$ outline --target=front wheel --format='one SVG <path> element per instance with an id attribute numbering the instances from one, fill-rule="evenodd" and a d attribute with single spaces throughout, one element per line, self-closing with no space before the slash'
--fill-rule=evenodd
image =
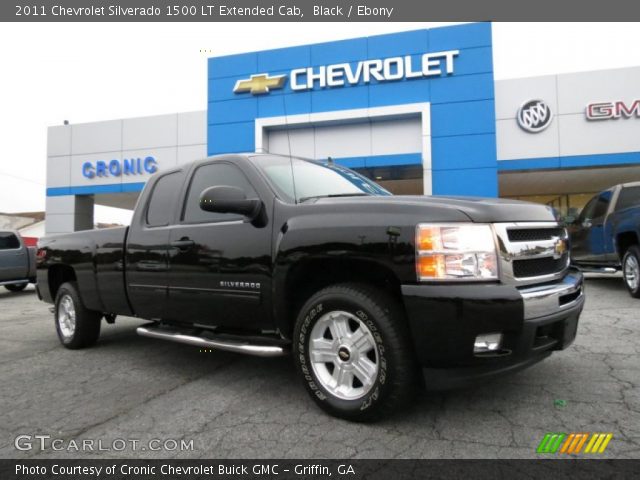
<path id="1" fill-rule="evenodd" d="M 19 292 L 25 289 L 27 285 L 27 283 L 22 283 L 20 284 L 11 284 L 5 285 L 6 289 L 12 292 Z"/>
<path id="2" fill-rule="evenodd" d="M 90 346 L 96 343 L 99 338 L 102 314 L 85 308 L 80 298 L 76 282 L 68 282 L 61 285 L 57 292 L 54 312 L 56 329 L 59 339 L 64 347 L 71 349 L 78 349 Z"/>
<path id="3" fill-rule="evenodd" d="M 294 333 L 294 360 L 308 391 L 319 406 L 331 415 L 355 421 L 369 421 L 381 418 L 398 409 L 402 403 L 410 399 L 419 382 L 416 364 L 404 316 L 400 306 L 383 292 L 358 284 L 343 284 L 326 288 L 317 293 L 307 301 L 300 311 Z"/>
<path id="4" fill-rule="evenodd" d="M 623 268 L 623 277 L 628 290 L 632 297 L 640 298 L 640 247 L 635 245 L 628 248 L 623 258 L 622 264 Z"/>

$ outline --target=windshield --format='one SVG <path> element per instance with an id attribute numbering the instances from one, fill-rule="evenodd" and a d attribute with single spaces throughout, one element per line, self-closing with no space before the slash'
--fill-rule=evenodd
<path id="1" fill-rule="evenodd" d="M 365 177 L 349 169 L 331 163 L 279 156 L 260 155 L 251 157 L 252 162 L 262 171 L 277 191 L 288 200 L 298 202 L 303 202 L 310 199 L 324 197 L 375 195 L 392 195 L 388 191 Z"/>

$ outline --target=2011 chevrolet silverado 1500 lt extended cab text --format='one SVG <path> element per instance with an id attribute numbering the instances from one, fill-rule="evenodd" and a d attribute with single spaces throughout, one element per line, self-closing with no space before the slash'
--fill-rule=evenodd
<path id="1" fill-rule="evenodd" d="M 572 263 L 585 271 L 613 273 L 621 269 L 623 273 L 623 278 L 629 292 L 634 298 L 640 298 L 640 181 L 614 186 L 597 194 L 587 202 L 577 219 L 569 223 L 569 231 L 572 243 Z"/>
<path id="2" fill-rule="evenodd" d="M 584 300 L 582 274 L 570 268 L 566 231 L 558 225 L 549 207 L 498 199 L 395 196 L 357 173 L 334 164 L 265 154 L 217 156 L 152 176 L 139 198 L 130 227 L 80 232 L 42 239 L 38 256 L 38 291 L 44 301 L 55 304 L 55 325 L 62 344 L 69 348 L 85 347 L 97 341 L 102 317 L 112 322 L 116 315 L 135 316 L 153 321 L 137 329 L 140 335 L 263 356 L 283 355 L 291 351 L 300 375 L 313 399 L 330 414 L 356 420 L 372 420 L 396 409 L 425 378 L 427 386 L 452 386 L 529 366 L 573 342 Z"/>

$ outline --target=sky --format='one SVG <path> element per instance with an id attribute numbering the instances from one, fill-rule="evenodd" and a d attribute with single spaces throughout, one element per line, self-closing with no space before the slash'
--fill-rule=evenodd
<path id="1" fill-rule="evenodd" d="M 44 211 L 46 170 L 46 135 L 48 126 L 62 124 L 64 120 L 77 123 L 206 109 L 207 86 L 206 57 L 448 25 L 444 23 L 77 23 L 4 24 L 0 28 L 0 139 L 3 156 L 0 160 L 0 212 Z M 640 66 L 640 53 L 637 23 L 493 23 L 494 75 L 497 80 L 503 79 L 634 66 Z M 128 222 L 131 213 L 107 207 L 96 206 L 95 222 Z"/>

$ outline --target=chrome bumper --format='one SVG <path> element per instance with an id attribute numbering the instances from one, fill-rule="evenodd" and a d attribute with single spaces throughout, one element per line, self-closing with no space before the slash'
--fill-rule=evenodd
<path id="1" fill-rule="evenodd" d="M 584 295 L 583 276 L 581 272 L 575 269 L 570 269 L 568 273 L 557 283 L 523 288 L 519 290 L 523 299 L 525 320 L 544 316 L 568 310 L 580 305 L 584 302 Z"/>

